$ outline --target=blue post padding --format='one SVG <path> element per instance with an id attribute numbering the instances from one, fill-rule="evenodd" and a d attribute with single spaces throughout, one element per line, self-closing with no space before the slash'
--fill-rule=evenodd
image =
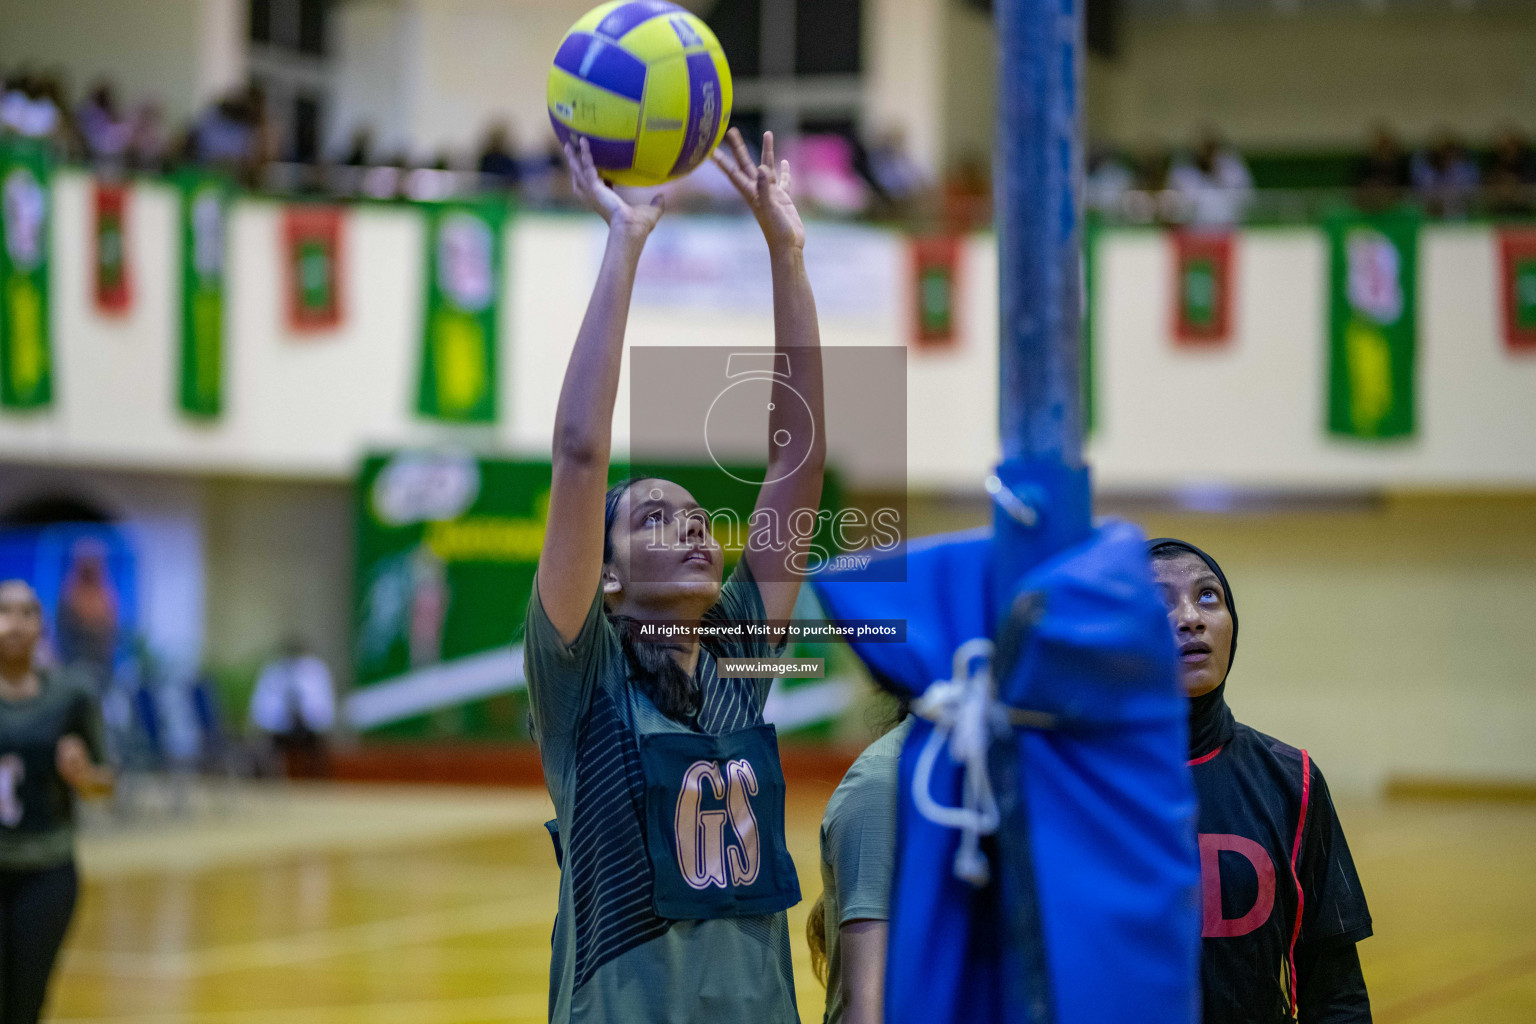
<path id="1" fill-rule="evenodd" d="M 1142 533 L 1127 524 L 1111 524 L 1027 574 L 1020 589 L 1042 595 L 1044 608 L 999 690 L 1008 704 L 1060 715 L 1061 727 L 1051 731 L 1021 730 L 1010 779 L 993 779 L 1003 805 L 1014 795 L 1023 821 L 986 845 L 989 858 L 1000 864 L 989 886 L 978 891 L 952 877 L 959 833 L 935 826 L 917 812 L 911 792 L 915 757 L 933 726 L 919 720 L 903 750 L 887 979 L 886 1019 L 893 1024 L 1037 1021 L 1039 997 L 1019 985 L 1031 955 L 1015 909 L 1036 898 L 1053 1021 L 1064 1024 L 1136 1021 L 1140 1024 L 1190 1024 L 1197 1019 L 1199 932 L 1193 791 L 1186 764 L 1186 703 L 1179 688 L 1176 658 L 1161 601 L 1153 588 Z M 906 617 L 908 643 L 852 645 L 884 685 L 910 697 L 952 674 L 952 653 L 967 640 L 995 635 L 997 623 L 992 583 L 995 552 L 986 532 L 940 538 L 907 549 L 907 583 L 864 583 L 851 573 L 815 584 L 822 605 L 833 618 Z M 962 768 L 940 755 L 929 790 L 940 803 L 960 805 Z M 1033 893 L 1008 892 L 1011 863 L 1027 854 Z"/>
<path id="2" fill-rule="evenodd" d="M 994 598 L 1000 609 L 1017 588 L 1023 576 L 1050 557 L 1088 539 L 1091 528 L 1091 472 L 1084 466 L 1073 466 L 1057 461 L 1033 459 L 1008 459 L 997 467 L 996 474 L 1003 484 L 1039 517 L 1031 527 L 1016 521 L 1001 505 L 994 505 Z"/>

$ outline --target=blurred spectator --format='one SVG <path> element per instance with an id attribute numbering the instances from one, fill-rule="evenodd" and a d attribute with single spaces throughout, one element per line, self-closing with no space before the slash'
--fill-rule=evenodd
<path id="1" fill-rule="evenodd" d="M 519 185 L 522 177 L 521 165 L 515 154 L 510 124 L 504 120 L 498 120 L 489 127 L 484 138 L 477 164 L 477 171 L 505 188 L 514 188 Z"/>
<path id="2" fill-rule="evenodd" d="M 1469 213 L 1479 185 L 1480 175 L 1476 165 L 1459 139 L 1451 132 L 1444 132 L 1430 148 L 1414 155 L 1411 172 L 1414 189 L 1431 215 L 1446 218 L 1464 217 Z"/>
<path id="3" fill-rule="evenodd" d="M 816 209 L 835 215 L 848 216 L 864 212 L 870 204 L 870 190 L 854 169 L 854 146 L 850 139 L 842 135 L 829 132 L 803 135 L 780 143 L 777 151 L 792 163 L 797 191 Z"/>
<path id="4" fill-rule="evenodd" d="M 1526 215 L 1536 212 L 1536 157 L 1529 140 L 1519 129 L 1512 127 L 1502 133 L 1494 147 L 1485 181 L 1490 212 L 1500 215 Z"/>
<path id="5" fill-rule="evenodd" d="M 1252 199 L 1253 189 L 1252 179 L 1246 164 L 1238 151 L 1224 145 L 1215 132 L 1207 132 L 1198 145 L 1191 162 L 1180 162 L 1169 172 L 1169 185 L 1179 196 L 1189 223 L 1197 225 L 1229 225 L 1239 223 Z"/>
<path id="6" fill-rule="evenodd" d="M 265 665 L 259 674 L 250 702 L 249 723 L 265 750 L 260 751 L 264 765 L 270 770 L 280 755 L 289 777 L 313 778 L 328 775 L 328 739 L 335 726 L 336 698 L 331 673 L 323 661 L 310 652 L 304 641 L 295 637 L 285 642 L 282 654 Z"/>
<path id="7" fill-rule="evenodd" d="M 1135 169 L 1135 187 L 1141 191 L 1152 192 L 1159 192 L 1169 188 L 1169 179 L 1172 163 L 1171 157 L 1166 147 L 1161 142 L 1149 141 L 1141 146 Z"/>
<path id="8" fill-rule="evenodd" d="M 121 115 L 114 90 L 110 84 L 103 82 L 97 84 L 77 110 L 76 117 L 86 156 L 93 160 L 117 163 L 125 158 L 134 130 L 134 124 Z"/>
<path id="9" fill-rule="evenodd" d="M 1395 135 L 1384 125 L 1375 130 L 1370 148 L 1361 163 L 1355 181 L 1357 202 L 1364 209 L 1374 211 L 1389 209 L 1404 200 L 1411 182 L 1409 160 Z"/>
<path id="10" fill-rule="evenodd" d="M 884 203 L 900 208 L 906 207 L 921 197 L 929 185 L 927 176 L 909 153 L 905 134 L 902 128 L 894 127 L 880 135 L 862 155 L 866 179 Z"/>
<path id="11" fill-rule="evenodd" d="M 374 133 L 371 126 L 363 125 L 354 131 L 346 152 L 341 161 L 342 165 L 348 167 L 373 167 Z"/>
<path id="12" fill-rule="evenodd" d="M 271 146 L 270 127 L 267 120 L 264 90 L 255 82 L 244 89 L 230 94 L 204 112 L 192 129 L 189 141 L 192 156 L 197 162 L 226 169 L 238 175 L 249 184 L 254 183 L 260 167 L 270 159 Z"/>
<path id="13" fill-rule="evenodd" d="M 148 101 L 140 105 L 133 117 L 130 136 L 127 147 L 127 163 L 134 169 L 148 171 L 164 170 L 170 150 L 170 141 L 164 126 L 161 108 L 156 101 Z"/>
<path id="14" fill-rule="evenodd" d="M 43 77 L 23 72 L 13 77 L 7 84 L 4 95 L 0 99 L 0 127 L 20 136 L 42 139 L 58 138 L 63 130 L 63 112 L 54 99 L 55 91 Z"/>
<path id="15" fill-rule="evenodd" d="M 525 202 L 535 206 L 547 206 L 563 204 L 571 198 L 570 180 L 559 143 L 551 133 L 547 138 L 545 151 L 541 156 L 525 161 L 522 171 L 522 195 Z"/>
<path id="16" fill-rule="evenodd" d="M 943 183 L 943 216 L 946 232 L 961 233 L 985 224 L 990 220 L 992 191 L 990 177 L 985 159 L 973 152 L 961 157 L 953 166 Z"/>
<path id="17" fill-rule="evenodd" d="M 1120 209 L 1126 196 L 1136 185 L 1136 175 L 1118 153 L 1108 147 L 1092 145 L 1089 150 L 1085 202 L 1088 209 L 1108 214 L 1113 213 Z"/>

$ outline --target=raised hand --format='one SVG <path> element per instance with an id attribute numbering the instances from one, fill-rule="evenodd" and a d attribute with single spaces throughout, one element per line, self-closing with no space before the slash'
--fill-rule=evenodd
<path id="1" fill-rule="evenodd" d="M 771 132 L 764 132 L 761 164 L 753 163 L 738 128 L 728 131 L 726 143 L 712 154 L 712 158 L 740 193 L 756 217 L 771 250 L 782 247 L 803 248 L 805 236 L 803 224 L 788 191 L 791 178 L 788 160 L 780 161 L 775 169 L 773 136 Z"/>
<path id="2" fill-rule="evenodd" d="M 635 206 L 628 203 L 613 190 L 601 177 L 593 161 L 587 139 L 581 136 L 577 147 L 566 141 L 563 147 L 574 193 L 586 207 L 601 216 L 612 230 L 620 230 L 640 238 L 647 236 L 657 223 L 664 209 L 663 198 L 659 195 L 653 198 L 649 205 Z"/>

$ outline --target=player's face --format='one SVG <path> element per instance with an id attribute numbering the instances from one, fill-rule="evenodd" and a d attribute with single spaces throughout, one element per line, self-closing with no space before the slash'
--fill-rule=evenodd
<path id="1" fill-rule="evenodd" d="M 36 595 L 27 584 L 13 581 L 0 585 L 0 663 L 11 665 L 30 663 L 41 634 L 41 615 Z"/>
<path id="2" fill-rule="evenodd" d="M 647 478 L 631 485 L 620 503 L 612 530 L 613 560 L 605 569 L 611 574 L 609 597 L 618 604 L 673 614 L 680 618 L 699 616 L 718 600 L 721 585 L 723 560 L 720 547 L 710 533 L 707 515 L 688 491 L 673 482 Z M 620 589 L 617 594 L 610 588 L 616 581 Z"/>
<path id="3" fill-rule="evenodd" d="M 1168 619 L 1178 649 L 1182 680 L 1188 697 L 1197 697 L 1214 689 L 1225 679 L 1230 662 L 1233 625 L 1222 584 L 1202 559 L 1191 553 L 1184 552 L 1174 556 L 1153 558 L 1152 565 L 1155 580 L 1168 611 Z"/>

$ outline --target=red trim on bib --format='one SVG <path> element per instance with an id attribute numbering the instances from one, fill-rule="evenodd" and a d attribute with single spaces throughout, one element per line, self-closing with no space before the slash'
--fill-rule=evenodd
<path id="1" fill-rule="evenodd" d="M 1295 965 L 1295 948 L 1301 931 L 1304 906 L 1304 891 L 1299 876 L 1299 860 L 1310 797 L 1310 755 L 1304 748 L 1301 752 L 1303 772 L 1300 813 L 1291 858 L 1291 870 L 1296 886 L 1298 903 L 1293 933 L 1289 948 L 1288 961 L 1290 972 L 1292 1009 L 1299 1014 L 1299 985 Z"/>

